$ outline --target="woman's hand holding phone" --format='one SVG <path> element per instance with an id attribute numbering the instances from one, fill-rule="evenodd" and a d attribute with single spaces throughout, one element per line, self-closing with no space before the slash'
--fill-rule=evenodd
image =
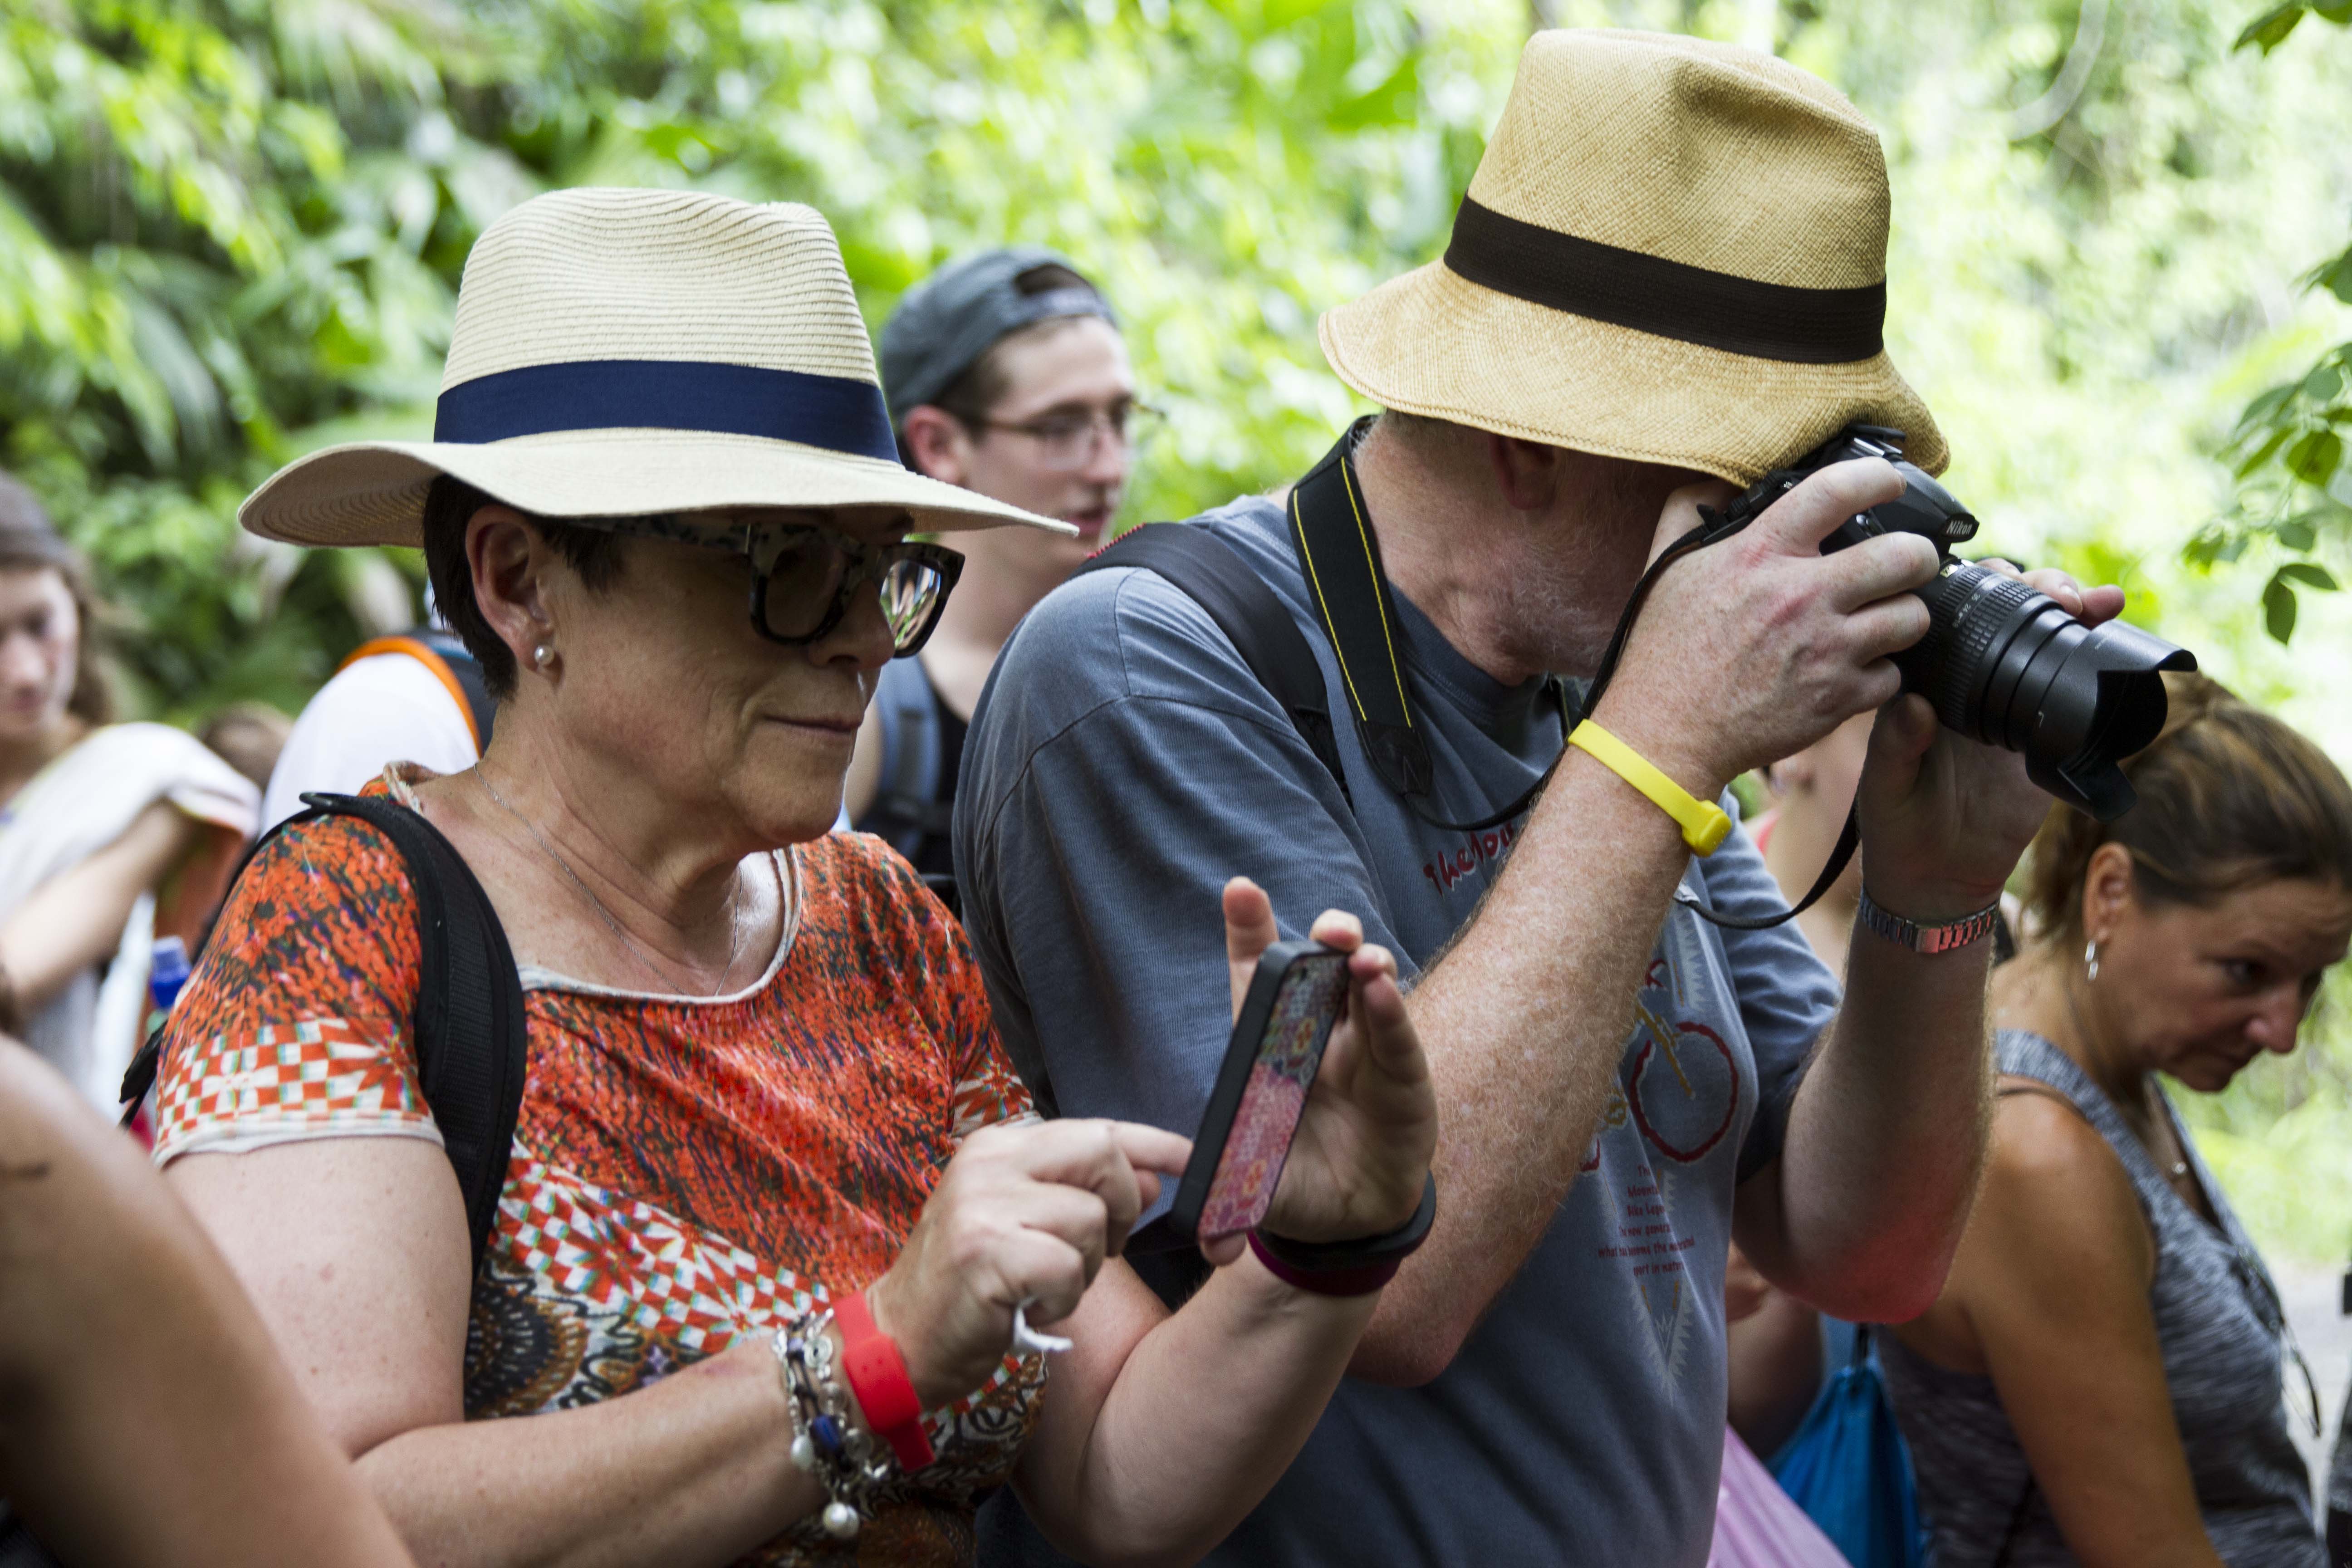
<path id="1" fill-rule="evenodd" d="M 1189 1139 L 1154 1128 L 1111 1121 L 1075 1119 L 989 1126 L 973 1132 L 949 1163 L 901 1253 L 866 1295 L 877 1326 L 897 1342 L 925 1408 L 945 1404 L 977 1388 L 996 1370 L 1011 1341 L 1014 1313 L 1026 1303 L 1032 1323 L 1052 1323 L 1069 1316 L 1108 1258 L 1119 1255 L 1139 1212 L 1158 1195 L 1160 1173 L 1180 1173 L 1192 1149 Z"/>
<path id="2" fill-rule="evenodd" d="M 1311 938 L 1348 955 L 1349 986 L 1345 1014 L 1331 1034 L 1263 1228 L 1300 1242 L 1339 1241 L 1378 1235 L 1403 1226 L 1418 1210 L 1436 1139 L 1436 1109 L 1427 1065 L 1398 984 L 1394 959 L 1384 948 L 1364 944 L 1360 922 L 1353 915 L 1331 910 L 1317 919 Z M 1262 954 L 1280 938 L 1265 892 L 1245 878 L 1235 878 L 1223 890 L 1234 1007 L 1238 1013 Z M 1244 1237 L 1201 1237 L 1202 1252 L 1215 1265 L 1234 1261 L 1246 1247 Z"/>

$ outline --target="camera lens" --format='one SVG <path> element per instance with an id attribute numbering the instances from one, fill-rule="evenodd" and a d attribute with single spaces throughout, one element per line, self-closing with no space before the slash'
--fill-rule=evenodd
<path id="1" fill-rule="evenodd" d="M 1931 611 L 1930 630 L 1917 644 L 1895 657 L 1906 688 L 1928 698 L 1943 724 L 1974 739 L 2026 754 L 2029 774 L 2040 787 L 2105 822 L 2129 809 L 2136 796 L 2117 763 L 2148 744 L 2162 728 L 2168 704 L 2158 671 L 2195 669 L 2193 655 L 2119 621 L 2086 627 L 2048 597 L 2022 583 L 1978 566 L 1948 560 L 1938 576 L 1918 591 Z"/>

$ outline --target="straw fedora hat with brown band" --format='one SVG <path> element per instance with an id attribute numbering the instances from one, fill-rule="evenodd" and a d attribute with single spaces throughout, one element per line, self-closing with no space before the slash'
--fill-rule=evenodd
<path id="1" fill-rule="evenodd" d="M 1386 407 L 1591 453 L 1696 469 L 1744 485 L 1807 451 L 1847 423 L 1861 421 L 1905 430 L 1909 459 L 1933 474 L 1946 467 L 1948 449 L 1925 405 L 1899 375 L 1884 350 L 1885 259 L 1890 205 L 1884 156 L 1874 129 L 1843 96 L 1811 75 L 1769 55 L 1702 40 L 1628 31 L 1561 29 L 1530 38 L 1502 115 L 1459 210 L 1445 256 L 1323 316 L 1318 335 L 1328 363 L 1346 384 Z"/>
<path id="2" fill-rule="evenodd" d="M 420 545 L 423 503 L 433 479 L 446 473 L 527 513 L 578 521 L 732 507 L 902 507 L 923 531 L 1019 523 L 1069 534 L 1072 527 L 911 472 L 899 463 L 868 337 L 830 226 L 814 208 L 666 190 L 582 188 L 546 194 L 513 208 L 481 235 L 464 269 L 431 442 L 368 441 L 321 449 L 283 468 L 244 502 L 239 522 L 262 537 L 309 545 Z"/>

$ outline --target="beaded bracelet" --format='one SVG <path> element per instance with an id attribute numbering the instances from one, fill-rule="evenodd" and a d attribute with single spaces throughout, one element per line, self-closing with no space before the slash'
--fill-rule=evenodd
<path id="1" fill-rule="evenodd" d="M 817 1480 L 829 1500 L 820 1517 L 824 1529 L 835 1539 L 849 1541 L 858 1534 L 872 1491 L 893 1474 L 889 1457 L 851 1415 L 848 1394 L 835 1366 L 835 1352 L 829 1333 L 835 1315 L 827 1310 L 798 1327 L 779 1326 L 772 1340 L 792 1414 L 793 1433 L 790 1452 L 795 1466 Z"/>

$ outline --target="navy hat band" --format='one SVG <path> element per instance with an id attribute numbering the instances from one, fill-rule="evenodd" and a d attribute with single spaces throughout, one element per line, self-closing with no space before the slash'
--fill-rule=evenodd
<path id="1" fill-rule="evenodd" d="M 608 428 L 655 428 L 748 436 L 785 441 L 896 463 L 898 453 L 883 394 L 873 383 L 854 378 L 720 363 L 636 360 L 596 360 L 529 366 L 478 377 L 442 392 L 436 405 L 436 442 L 478 444 L 527 436 Z"/>

